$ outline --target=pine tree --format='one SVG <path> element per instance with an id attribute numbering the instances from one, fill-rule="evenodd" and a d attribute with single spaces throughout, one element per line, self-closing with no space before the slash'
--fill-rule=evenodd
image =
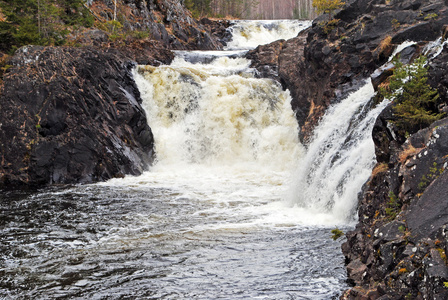
<path id="1" fill-rule="evenodd" d="M 389 87 L 380 89 L 380 93 L 387 98 L 393 99 L 396 104 L 394 110 L 395 115 L 397 119 L 394 123 L 402 130 L 408 133 L 412 133 L 420 129 L 428 126 L 435 121 L 443 117 L 443 113 L 438 113 L 437 108 L 437 101 L 439 97 L 437 90 L 433 89 L 427 82 L 428 67 L 426 63 L 427 61 L 425 56 L 421 56 L 412 63 L 414 64 L 404 65 L 398 60 L 394 60 L 395 68 L 394 73 L 389 79 Z"/>
<path id="2" fill-rule="evenodd" d="M 0 51 L 8 52 L 12 52 L 17 48 L 27 44 L 48 45 L 59 45 L 63 43 L 67 32 L 67 26 L 73 26 L 78 25 L 86 27 L 92 27 L 94 18 L 83 4 L 83 0 L 0 0 L 0 8 L 6 20 L 0 21 Z"/>

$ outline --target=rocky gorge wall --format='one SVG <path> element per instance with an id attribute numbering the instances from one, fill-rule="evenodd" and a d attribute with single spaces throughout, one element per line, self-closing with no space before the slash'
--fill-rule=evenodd
<path id="1" fill-rule="evenodd" d="M 248 57 L 254 60 L 252 66 L 258 69 L 261 75 L 275 78 L 291 91 L 293 100 L 292 105 L 301 128 L 302 139 L 306 141 L 311 134 L 313 128 L 330 104 L 341 99 L 349 92 L 357 88 L 357 84 L 372 74 L 374 70 L 384 63 L 397 45 L 409 39 L 425 42 L 432 41 L 440 36 L 444 25 L 448 23 L 448 14 L 444 1 L 416 0 L 412 1 L 352 0 L 346 2 L 346 7 L 334 16 L 335 20 L 329 22 L 327 14 L 315 19 L 311 28 L 300 33 L 298 37 L 285 41 L 280 41 L 266 46 L 262 46 L 248 53 Z M 438 16 L 429 19 L 428 16 Z"/>
<path id="2" fill-rule="evenodd" d="M 140 95 L 131 75 L 133 64 L 119 56 L 92 49 L 33 46 L 21 48 L 11 60 L 12 67 L 4 79 L 1 97 L 0 123 L 1 175 L 1 185 L 39 185 L 51 183 L 73 183 L 98 181 L 128 174 L 139 174 L 150 164 L 153 142 L 152 133 L 147 124 L 145 115 L 140 105 Z"/>
<path id="3" fill-rule="evenodd" d="M 446 254 L 448 250 L 447 226 L 448 222 L 448 203 L 447 174 L 446 169 L 448 165 L 448 118 L 443 118 L 407 137 L 402 135 L 394 124 L 396 117 L 393 112 L 393 102 L 378 117 L 373 130 L 373 137 L 376 149 L 377 164 L 360 198 L 359 209 L 359 222 L 354 230 L 347 233 L 347 241 L 341 246 L 346 259 L 349 278 L 355 287 L 344 295 L 344 299 L 448 299 L 448 262 Z M 446 94 L 448 86 L 446 79 L 448 72 L 447 66 L 448 50 L 446 47 L 439 56 L 430 62 L 429 77 L 431 84 L 436 87 L 443 98 L 440 105 L 441 110 L 445 111 L 447 102 Z"/>

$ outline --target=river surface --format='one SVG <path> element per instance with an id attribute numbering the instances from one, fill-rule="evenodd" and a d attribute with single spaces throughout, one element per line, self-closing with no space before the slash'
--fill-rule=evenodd
<path id="1" fill-rule="evenodd" d="M 374 163 L 374 150 L 370 135 L 372 123 L 382 106 L 371 110 L 370 99 L 374 92 L 370 82 L 329 111 L 317 129 L 312 143 L 306 147 L 299 144 L 297 123 L 291 109 L 289 92 L 271 80 L 256 78 L 256 71 L 249 68 L 250 62 L 240 56 L 253 46 L 253 38 L 244 39 L 258 30 L 267 41 L 256 35 L 257 43 L 265 43 L 283 37 L 286 31 L 289 38 L 308 26 L 309 22 L 254 22 L 245 27 L 238 23 L 227 52 L 179 52 L 171 65 L 157 67 L 139 66 L 134 73 L 155 138 L 156 163 L 146 172 L 138 177 L 129 176 L 96 184 L 47 188 L 34 193 L 20 192 L 2 192 L 0 204 L 0 298 L 5 299 L 336 299 L 347 286 L 344 259 L 340 250 L 341 241 L 332 241 L 330 231 L 337 226 L 344 231 L 349 229 L 355 222 L 357 196 Z"/>

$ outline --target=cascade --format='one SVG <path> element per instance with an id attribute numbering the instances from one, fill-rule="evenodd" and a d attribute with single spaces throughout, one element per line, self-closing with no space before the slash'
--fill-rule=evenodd
<path id="1" fill-rule="evenodd" d="M 290 204 L 305 208 L 311 212 L 318 213 L 327 213 L 337 220 L 344 222 L 353 218 L 357 200 L 357 195 L 363 185 L 368 178 L 375 163 L 374 145 L 371 134 L 376 118 L 389 102 L 385 100 L 374 108 L 371 102 L 375 92 L 369 78 L 361 87 L 339 103 L 330 107 L 316 128 L 305 155 L 300 161 L 294 177 L 296 185 L 291 188 L 289 199 Z"/>
<path id="2" fill-rule="evenodd" d="M 226 50 L 252 49 L 258 46 L 258 45 L 267 44 L 280 39 L 289 39 L 295 37 L 298 33 L 311 25 L 311 21 L 288 20 L 260 21 L 242 20 L 237 22 L 231 27 L 232 35 L 232 39 L 227 45 Z"/>
<path id="3" fill-rule="evenodd" d="M 386 105 L 386 101 L 374 107 L 371 100 L 375 92 L 369 78 L 362 87 L 337 104 L 330 107 L 315 130 L 313 138 L 306 151 L 297 139 L 298 133 L 297 124 L 290 106 L 291 99 L 288 91 L 282 91 L 280 85 L 269 79 L 258 79 L 254 77 L 255 70 L 249 68 L 250 62 L 241 57 L 241 49 L 248 48 L 250 43 L 244 40 L 246 31 L 271 30 L 270 38 L 283 30 L 284 25 L 244 21 L 233 27 L 234 37 L 228 51 L 218 51 L 195 52 L 177 51 L 175 60 L 168 66 L 139 66 L 134 75 L 144 100 L 144 106 L 155 137 L 156 164 L 152 169 L 152 175 L 163 170 L 187 169 L 197 173 L 220 173 L 224 165 L 233 170 L 220 177 L 239 175 L 247 179 L 253 176 L 261 175 L 267 178 L 275 171 L 278 176 L 288 178 L 281 181 L 285 189 L 278 191 L 288 209 L 287 218 L 309 224 L 343 224 L 354 219 L 358 193 L 369 176 L 374 163 L 374 148 L 371 133 L 376 117 Z M 290 23 L 288 34 L 309 23 Z M 286 215 L 283 210 L 279 219 Z"/>
<path id="4" fill-rule="evenodd" d="M 280 85 L 271 80 L 254 78 L 254 70 L 248 68 L 250 62 L 243 58 L 230 58 L 223 56 L 208 64 L 194 64 L 187 62 L 182 58 L 176 58 L 171 65 L 156 68 L 140 66 L 135 76 L 145 100 L 144 105 L 155 135 L 158 164 L 167 164 L 200 163 L 212 165 L 225 165 L 249 163 L 257 163 L 279 168 L 290 165 L 292 159 L 299 156 L 300 146 L 297 139 L 297 125 L 290 107 L 290 94 L 282 90 Z"/>

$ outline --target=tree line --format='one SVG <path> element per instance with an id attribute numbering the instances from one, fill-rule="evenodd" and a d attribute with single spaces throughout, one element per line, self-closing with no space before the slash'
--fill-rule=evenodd
<path id="1" fill-rule="evenodd" d="M 315 9 L 312 4 L 314 0 L 185 0 L 186 7 L 192 12 L 193 16 L 197 18 L 204 17 L 216 17 L 220 18 L 227 17 L 232 17 L 244 19 L 311 19 L 316 17 Z"/>

